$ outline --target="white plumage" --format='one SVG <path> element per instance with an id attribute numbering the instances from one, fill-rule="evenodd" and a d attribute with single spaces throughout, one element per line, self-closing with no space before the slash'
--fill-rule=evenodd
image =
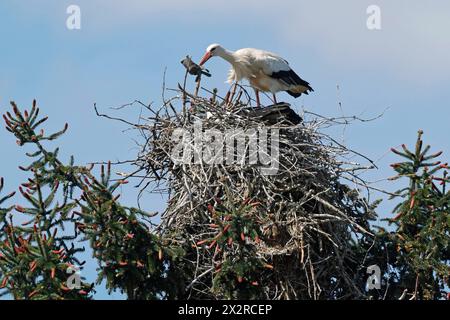
<path id="1" fill-rule="evenodd" d="M 295 97 L 306 94 L 313 90 L 309 84 L 298 76 L 290 67 L 288 61 L 273 53 L 262 50 L 250 48 L 241 49 L 234 52 L 225 49 L 216 43 L 208 47 L 205 54 L 200 63 L 202 65 L 213 56 L 218 56 L 229 62 L 232 66 L 228 76 L 228 83 L 238 82 L 244 79 L 248 80 L 250 84 L 255 90 L 258 107 L 260 104 L 259 95 L 259 91 L 268 92 L 272 92 L 275 104 L 276 102 L 276 92 L 285 91 Z"/>

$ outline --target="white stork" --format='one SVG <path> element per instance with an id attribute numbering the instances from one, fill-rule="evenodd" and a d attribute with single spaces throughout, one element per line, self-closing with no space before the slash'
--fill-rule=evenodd
<path id="1" fill-rule="evenodd" d="M 314 91 L 308 83 L 302 79 L 290 68 L 289 64 L 286 60 L 275 54 L 267 51 L 250 48 L 241 49 L 234 52 L 225 49 L 218 44 L 212 44 L 206 50 L 206 52 L 199 64 L 201 66 L 212 57 L 218 56 L 229 62 L 232 66 L 228 76 L 228 83 L 237 83 L 243 79 L 247 79 L 255 91 L 257 104 L 258 108 L 260 105 L 259 91 L 268 92 L 272 92 L 274 103 L 277 103 L 276 96 L 276 92 L 284 91 L 296 98 L 303 94 L 307 94 L 311 91 Z"/>

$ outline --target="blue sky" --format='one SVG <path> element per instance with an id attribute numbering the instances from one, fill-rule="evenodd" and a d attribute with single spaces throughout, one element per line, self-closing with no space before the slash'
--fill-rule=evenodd
<path id="1" fill-rule="evenodd" d="M 368 123 L 357 123 L 346 128 L 345 144 L 377 161 L 380 169 L 367 173 L 368 180 L 380 180 L 393 174 L 388 165 L 397 159 L 388 153 L 389 148 L 403 143 L 414 144 L 418 128 L 425 131 L 425 140 L 448 156 L 450 152 L 448 140 L 450 65 L 450 4 L 442 1 L 371 0 L 315 1 L 291 0 L 282 1 L 248 0 L 209 1 L 205 0 L 140 1 L 96 0 L 2 0 L 0 4 L 0 110 L 2 114 L 9 106 L 9 101 L 14 100 L 21 106 L 29 106 L 35 97 L 44 113 L 50 115 L 47 130 L 61 128 L 66 121 L 70 124 L 69 133 L 59 141 L 66 157 L 72 153 L 80 163 L 131 158 L 135 153 L 132 133 L 123 133 L 123 125 L 95 117 L 93 109 L 94 101 L 102 110 L 138 99 L 147 102 L 160 103 L 162 78 L 167 67 L 166 85 L 173 88 L 182 80 L 184 72 L 179 61 L 188 53 L 198 60 L 208 45 L 217 42 L 232 50 L 244 47 L 255 47 L 277 52 L 288 60 L 295 71 L 312 84 L 315 93 L 296 100 L 282 93 L 278 99 L 291 102 L 298 111 L 302 108 L 327 116 L 354 115 L 370 118 L 389 108 L 381 119 Z M 15 168 L 24 161 L 23 152 L 6 131 L 0 132 L 2 175 L 6 178 L 8 189 L 14 189 L 24 177 Z M 215 58 L 207 66 L 214 76 L 202 83 L 209 87 L 218 87 L 222 93 L 229 88 L 225 85 L 227 63 Z M 81 30 L 66 29 L 67 7 L 73 3 L 81 8 Z M 381 30 L 369 30 L 366 25 L 368 5 L 377 4 L 381 10 Z M 142 204 L 147 210 L 164 210 L 164 199 L 157 195 L 147 195 Z M 136 192 L 129 187 L 122 198 L 127 204 L 136 205 Z M 384 204 L 380 209 L 380 215 L 388 216 L 392 204 Z M 380 181 L 379 187 L 394 190 L 392 185 Z M 130 110 L 125 114 L 135 120 L 137 113 Z M 100 290 L 98 297 L 106 298 L 105 290 Z M 93 278 L 93 264 L 87 276 Z M 336 138 L 341 139 L 341 131 L 336 131 Z"/>

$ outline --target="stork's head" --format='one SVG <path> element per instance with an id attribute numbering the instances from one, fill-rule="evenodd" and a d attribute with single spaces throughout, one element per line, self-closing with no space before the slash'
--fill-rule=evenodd
<path id="1" fill-rule="evenodd" d="M 225 49 L 221 46 L 218 44 L 211 44 L 206 50 L 206 52 L 199 64 L 201 66 L 212 57 L 215 56 L 219 56 L 223 55 L 224 52 L 225 54 Z"/>

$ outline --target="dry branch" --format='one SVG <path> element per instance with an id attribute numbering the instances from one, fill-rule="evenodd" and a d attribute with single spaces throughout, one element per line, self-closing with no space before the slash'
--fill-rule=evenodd
<path id="1" fill-rule="evenodd" d="M 238 92 L 221 99 L 216 90 L 210 91 L 211 97 L 204 97 L 186 92 L 186 80 L 183 86 L 171 91 L 175 93 L 174 97 L 165 101 L 160 110 L 148 105 L 151 115 L 134 126 L 144 138 L 138 156 L 133 162 L 136 169 L 130 176 L 139 178 L 147 191 L 165 192 L 169 194 L 168 204 L 155 231 L 169 242 L 181 244 L 188 253 L 184 263 L 192 269 L 192 278 L 187 280 L 187 296 L 191 298 L 224 298 L 223 293 L 215 291 L 212 285 L 216 270 L 226 258 L 232 256 L 239 247 L 232 245 L 220 253 L 208 248 L 210 244 L 196 245 L 215 235 L 211 227 L 213 220 L 207 205 L 231 211 L 248 199 L 258 203 L 248 214 L 260 227 L 262 238 L 258 243 L 247 240 L 254 246 L 257 257 L 274 268 L 261 275 L 266 299 L 309 299 L 362 297 L 361 286 L 354 282 L 354 272 L 359 266 L 353 254 L 353 238 L 369 236 L 368 221 L 374 214 L 359 192 L 343 184 L 344 179 L 352 181 L 365 182 L 357 174 L 358 170 L 372 168 L 373 164 L 369 159 L 337 142 L 320 130 L 337 124 L 336 119 L 303 120 L 284 103 L 263 109 L 252 109 L 251 100 L 244 87 L 237 87 Z M 223 133 L 238 129 L 247 130 L 262 128 L 279 131 L 279 169 L 275 175 L 264 174 L 258 165 L 227 163 L 208 164 L 203 159 L 199 162 L 176 163 L 172 156 L 176 142 L 173 138 L 173 133 L 180 129 L 192 134 L 197 122 L 202 123 L 202 130 L 213 129 Z M 361 159 L 363 164 L 354 162 L 355 157 Z M 186 109 L 188 101 L 191 106 L 190 111 Z M 193 150 L 201 154 L 205 150 Z"/>

